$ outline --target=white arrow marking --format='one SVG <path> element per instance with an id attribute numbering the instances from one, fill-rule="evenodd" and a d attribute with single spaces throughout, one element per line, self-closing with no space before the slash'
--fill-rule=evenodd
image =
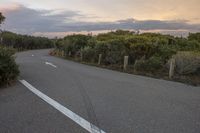
<path id="1" fill-rule="evenodd" d="M 57 66 L 49 62 L 45 62 L 46 65 L 49 65 L 55 68 L 57 68 Z"/>

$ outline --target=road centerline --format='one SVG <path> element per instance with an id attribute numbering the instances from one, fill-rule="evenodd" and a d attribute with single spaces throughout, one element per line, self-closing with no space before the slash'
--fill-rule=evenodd
<path id="1" fill-rule="evenodd" d="M 26 81 L 24 80 L 19 80 L 20 82 L 32 92 L 43 100 L 45 101 L 59 111 L 66 116 L 79 125 L 83 128 L 90 132 L 91 133 L 105 133 L 105 132 L 94 125 L 78 115 L 62 105 L 56 101 L 46 95 L 38 90 Z"/>
<path id="2" fill-rule="evenodd" d="M 49 65 L 55 68 L 57 68 L 57 66 L 52 63 L 48 62 L 45 62 L 46 65 Z"/>

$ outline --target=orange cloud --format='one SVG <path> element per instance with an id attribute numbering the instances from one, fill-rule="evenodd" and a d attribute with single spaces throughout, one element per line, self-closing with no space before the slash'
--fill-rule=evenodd
<path id="1" fill-rule="evenodd" d="M 10 4 L 1 4 L 0 7 L 0 12 L 5 13 L 12 11 L 18 10 L 21 6 L 21 5 L 17 3 L 14 3 Z"/>

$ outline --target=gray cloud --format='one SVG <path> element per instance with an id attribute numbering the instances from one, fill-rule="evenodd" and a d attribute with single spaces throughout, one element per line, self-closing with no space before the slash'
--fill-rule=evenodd
<path id="1" fill-rule="evenodd" d="M 121 29 L 144 30 L 175 30 L 200 31 L 200 24 L 190 24 L 185 20 L 178 20 L 180 21 L 174 20 L 165 21 L 157 20 L 142 20 L 144 21 L 134 19 L 120 20 L 113 22 L 88 22 L 80 21 L 76 18 L 89 18 L 90 16 L 81 13 L 77 11 L 62 11 L 58 13 L 54 13 L 57 11 L 51 10 L 37 10 L 28 8 L 24 6 L 20 6 L 20 8 L 14 11 L 9 11 L 4 13 L 5 17 L 6 15 L 6 20 L 4 25 L 2 25 L 3 29 L 25 34 L 31 34 L 37 32 L 60 32 L 75 31 L 73 32 L 82 31 L 113 30 L 117 29 Z"/>
<path id="2" fill-rule="evenodd" d="M 53 13 L 56 11 L 52 10 L 36 10 L 32 9 L 22 6 L 20 6 L 19 9 L 11 11 L 5 12 L 4 15 L 6 16 L 6 20 L 4 24 L 1 26 L 5 29 L 18 32 L 21 33 L 31 33 L 39 31 L 40 32 L 49 32 L 58 31 L 62 30 L 63 26 L 68 24 L 65 22 L 72 23 L 74 22 L 73 17 L 84 17 L 79 12 L 73 11 L 62 11 L 59 13 Z"/>

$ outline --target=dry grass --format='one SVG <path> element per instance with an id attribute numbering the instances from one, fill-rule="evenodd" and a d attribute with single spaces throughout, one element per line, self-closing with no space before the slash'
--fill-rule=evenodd
<path id="1" fill-rule="evenodd" d="M 174 58 L 176 61 L 176 72 L 179 74 L 183 75 L 195 73 L 197 70 L 198 69 L 200 68 L 200 53 L 198 52 L 190 52 L 184 51 L 186 52 L 178 52 L 174 57 Z"/>

